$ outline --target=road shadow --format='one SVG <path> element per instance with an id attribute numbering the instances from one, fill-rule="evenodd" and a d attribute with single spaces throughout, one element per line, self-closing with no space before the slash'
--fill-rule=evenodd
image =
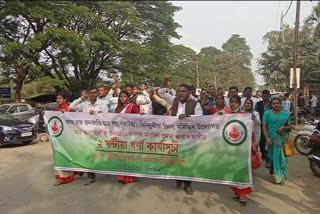
<path id="1" fill-rule="evenodd" d="M 319 202 L 320 179 L 312 175 L 308 167 L 307 157 L 296 154 L 289 162 L 288 179 L 287 186 L 283 187 L 274 185 L 272 176 L 268 175 L 268 170 L 263 166 L 254 172 L 254 192 L 248 196 L 248 203 L 247 207 L 241 207 L 238 202 L 232 200 L 233 192 L 229 186 L 204 183 L 192 182 L 194 196 L 186 195 L 183 190 L 175 190 L 175 180 L 166 180 L 146 178 L 138 178 L 136 183 L 124 185 L 118 184 L 116 175 L 97 175 L 95 184 L 84 186 L 87 181 L 87 175 L 81 177 L 77 176 L 74 182 L 54 187 L 54 174 L 52 158 L 44 145 L 38 145 L 43 149 L 27 156 L 15 156 L 21 160 L 6 170 L 4 177 L 0 175 L 0 184 L 1 194 L 7 197 L 0 197 L 0 213 L 60 213 L 67 210 L 71 213 L 127 213 L 133 214 L 150 213 L 190 213 L 194 214 L 215 213 L 268 213 L 272 214 L 281 213 L 285 210 L 291 213 L 318 213 L 320 207 Z"/>

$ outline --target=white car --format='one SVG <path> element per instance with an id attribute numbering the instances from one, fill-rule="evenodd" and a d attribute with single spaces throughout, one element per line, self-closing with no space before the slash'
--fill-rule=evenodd
<path id="1" fill-rule="evenodd" d="M 0 105 L 0 111 L 3 112 L 7 112 L 15 116 L 22 114 L 32 109 L 32 106 L 28 104 L 18 103 L 14 104 L 6 104 Z"/>

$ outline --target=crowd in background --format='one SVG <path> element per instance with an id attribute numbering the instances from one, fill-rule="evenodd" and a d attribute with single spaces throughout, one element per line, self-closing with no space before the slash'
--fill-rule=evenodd
<path id="1" fill-rule="evenodd" d="M 118 81 L 110 87 L 103 85 L 99 87 L 81 91 L 81 97 L 75 100 L 68 106 L 65 94 L 58 94 L 57 99 L 59 106 L 56 110 L 64 112 L 67 111 L 88 112 L 91 114 L 108 113 L 120 113 L 175 116 L 181 119 L 194 115 L 205 115 L 242 114 L 246 113 L 252 115 L 253 125 L 254 123 L 252 138 L 252 154 L 261 153 L 261 159 L 265 162 L 265 166 L 269 169 L 269 173 L 274 176 L 276 184 L 285 185 L 287 158 L 283 152 L 283 148 L 286 138 L 286 134 L 291 128 L 291 121 L 290 112 L 292 112 L 292 103 L 289 99 L 289 94 L 285 94 L 281 97 L 271 99 L 271 94 L 269 90 L 263 90 L 261 96 L 253 96 L 253 89 L 250 87 L 246 87 L 243 92 L 243 96 L 240 98 L 238 87 L 234 86 L 230 87 L 226 96 L 224 94 L 223 88 L 217 88 L 213 85 L 210 85 L 206 88 L 201 89 L 199 97 L 197 94 L 196 88 L 186 84 L 181 84 L 176 90 L 172 86 L 170 78 L 165 77 L 160 87 L 147 88 L 145 85 L 135 85 L 127 84 L 123 89 Z M 83 172 L 72 172 L 56 170 L 56 185 L 70 182 L 74 180 L 76 175 L 82 176 Z M 247 205 L 246 196 L 252 192 L 252 187 L 237 187 L 235 185 L 232 189 L 236 195 L 232 199 L 239 201 L 241 206 Z M 191 185 L 191 181 L 179 181 L 176 181 L 176 188 L 179 189 L 184 185 L 184 191 L 188 194 L 194 194 Z M 119 183 L 125 184 L 134 182 L 136 178 L 131 176 L 118 176 Z M 87 185 L 95 182 L 95 173 L 88 173 L 88 180 Z"/>

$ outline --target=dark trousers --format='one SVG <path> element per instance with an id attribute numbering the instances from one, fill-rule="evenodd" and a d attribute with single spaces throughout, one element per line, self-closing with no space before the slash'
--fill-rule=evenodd
<path id="1" fill-rule="evenodd" d="M 191 181 L 188 181 L 176 180 L 181 182 L 184 183 L 184 188 L 188 187 L 189 185 L 191 188 Z"/>
<path id="2" fill-rule="evenodd" d="M 259 146 L 261 154 L 262 155 L 267 159 L 265 160 L 268 160 L 266 146 L 266 139 L 263 133 L 262 132 L 261 137 L 259 142 Z M 262 131 L 262 127 L 261 125 L 261 129 Z"/>
<path id="3" fill-rule="evenodd" d="M 92 173 L 88 172 L 87 174 L 89 179 L 91 179 L 95 180 L 95 176 L 96 178 L 95 173 Z"/>
<path id="4" fill-rule="evenodd" d="M 186 188 L 187 187 L 191 187 L 191 181 L 184 181 L 184 187 Z"/>

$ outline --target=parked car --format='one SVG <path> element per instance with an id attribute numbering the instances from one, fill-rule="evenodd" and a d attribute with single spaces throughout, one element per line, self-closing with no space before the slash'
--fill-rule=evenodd
<path id="1" fill-rule="evenodd" d="M 21 121 L 15 118 L 14 116 L 7 112 L 0 111 L 0 148 L 2 145 L 9 144 L 13 144 L 17 143 L 28 144 L 32 143 L 37 137 L 36 130 L 33 125 L 32 123 L 25 121 Z"/>
<path id="2" fill-rule="evenodd" d="M 48 135 L 47 135 L 44 123 L 43 115 L 43 111 L 48 110 L 53 110 L 57 107 L 58 107 L 57 103 L 47 103 L 47 104 L 34 107 L 34 108 L 29 111 L 17 116 L 18 119 L 24 121 L 26 121 L 32 123 L 38 135 L 38 138 L 40 142 L 43 142 L 48 141 Z"/>
<path id="3" fill-rule="evenodd" d="M 15 116 L 22 114 L 26 112 L 27 112 L 32 109 L 32 106 L 28 104 L 24 104 L 21 103 L 17 104 L 6 104 L 0 105 L 0 111 L 5 112 L 7 112 Z"/>

